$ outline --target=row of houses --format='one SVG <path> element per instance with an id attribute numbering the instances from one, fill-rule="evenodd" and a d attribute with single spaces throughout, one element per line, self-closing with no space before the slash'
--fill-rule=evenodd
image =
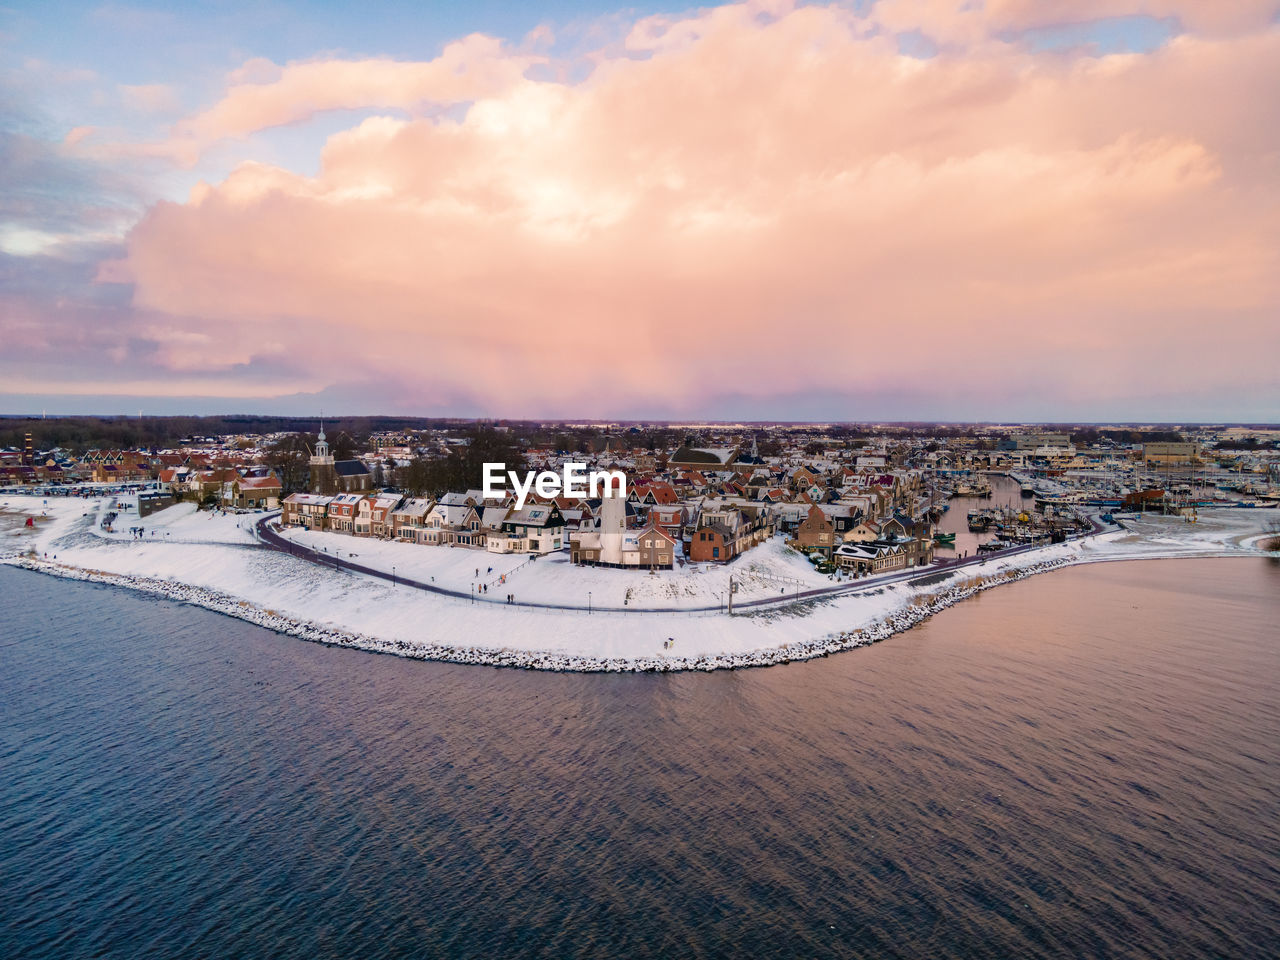
<path id="1" fill-rule="evenodd" d="M 775 513 L 767 503 L 710 501 L 701 504 L 691 519 L 689 505 L 645 505 L 616 498 L 585 500 L 554 498 L 516 508 L 511 500 L 486 501 L 480 491 L 447 494 L 438 499 L 405 497 L 392 493 L 337 494 L 295 493 L 282 500 L 283 525 L 437 546 L 460 547 L 498 553 L 544 554 L 568 548 L 573 563 L 669 569 L 681 555 L 695 562 L 728 562 L 772 536 L 777 529 Z"/>
<path id="2" fill-rule="evenodd" d="M 180 466 L 161 469 L 156 478 L 160 485 L 179 497 L 188 496 L 200 501 L 212 498 L 224 509 L 252 510 L 271 510 L 278 509 L 282 486 L 274 471 L 261 467 L 202 467 Z"/>
<path id="3" fill-rule="evenodd" d="M 566 547 L 565 517 L 556 504 L 528 504 L 520 510 L 508 504 L 488 504 L 475 492 L 446 494 L 437 501 L 384 492 L 327 494 L 293 493 L 281 502 L 283 525 L 436 546 L 451 546 L 485 550 L 489 552 L 546 554 Z"/>

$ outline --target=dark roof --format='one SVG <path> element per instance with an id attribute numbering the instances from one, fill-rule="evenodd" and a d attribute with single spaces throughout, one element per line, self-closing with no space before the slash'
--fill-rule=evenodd
<path id="1" fill-rule="evenodd" d="M 682 446 L 675 451 L 669 458 L 671 462 L 686 463 L 702 463 L 716 465 L 721 465 L 721 461 L 714 455 L 698 449 Z"/>
<path id="2" fill-rule="evenodd" d="M 369 475 L 370 471 L 365 464 L 358 460 L 342 460 L 334 462 L 334 467 L 335 473 L 339 476 L 352 476 Z"/>

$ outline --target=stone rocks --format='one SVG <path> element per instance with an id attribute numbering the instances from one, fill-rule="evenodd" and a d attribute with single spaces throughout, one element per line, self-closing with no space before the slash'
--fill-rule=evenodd
<path id="1" fill-rule="evenodd" d="M 762 650 L 697 657 L 598 658 L 546 652 L 416 643 L 343 631 L 263 609 L 232 596 L 175 581 L 88 570 L 24 555 L 0 560 L 25 569 L 78 580 L 120 586 L 192 604 L 307 641 L 419 659 L 477 665 L 572 672 L 668 672 L 759 667 L 812 659 L 878 642 L 913 627 L 946 608 L 991 587 L 1015 581 L 1072 563 L 1066 558 L 1047 559 L 1022 567 L 986 575 L 917 600 L 910 606 L 864 628 Z"/>

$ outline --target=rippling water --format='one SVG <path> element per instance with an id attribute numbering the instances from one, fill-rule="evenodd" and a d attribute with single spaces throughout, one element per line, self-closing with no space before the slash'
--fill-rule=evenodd
<path id="1" fill-rule="evenodd" d="M 560 675 L 431 664 L 310 645 L 175 603 L 0 567 L 0 957 L 804 956 L 833 957 L 1273 957 L 1280 940 L 1280 568 L 1257 559 L 1105 564 L 1059 572 L 986 593 L 885 644 L 809 663 L 706 675 Z"/>

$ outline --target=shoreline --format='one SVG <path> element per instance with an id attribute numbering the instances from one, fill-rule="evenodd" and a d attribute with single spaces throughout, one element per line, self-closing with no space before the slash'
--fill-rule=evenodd
<path id="1" fill-rule="evenodd" d="M 1142 557 L 1106 556 L 1044 559 L 1029 565 L 973 577 L 932 594 L 914 598 L 903 608 L 866 626 L 816 638 L 751 651 L 693 656 L 598 657 L 547 651 L 439 644 L 418 644 L 334 628 L 258 606 L 247 600 L 214 590 L 170 580 L 100 571 L 22 555 L 0 558 L 0 563 L 37 573 L 130 590 L 193 605 L 308 642 L 424 660 L 467 665 L 583 673 L 667 673 L 765 667 L 813 659 L 868 646 L 907 631 L 943 611 L 986 590 L 1064 568 L 1090 563 L 1155 559 L 1197 559 L 1241 557 L 1241 553 L 1198 553 L 1186 556 Z M 1260 551 L 1252 556 L 1269 556 Z"/>

